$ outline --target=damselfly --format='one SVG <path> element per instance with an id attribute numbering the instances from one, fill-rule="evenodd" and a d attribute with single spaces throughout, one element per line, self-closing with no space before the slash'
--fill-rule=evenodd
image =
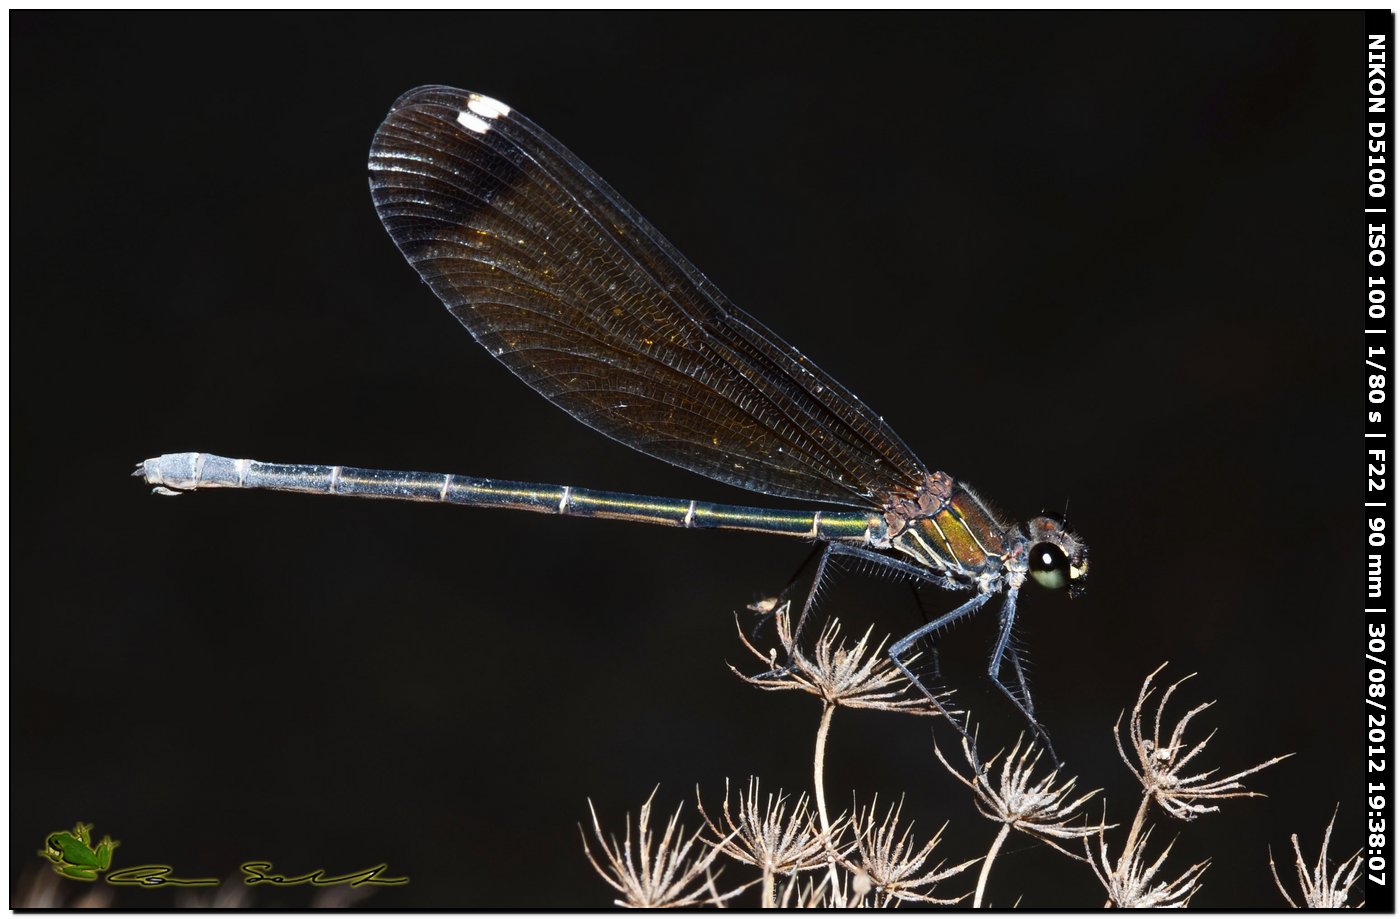
<path id="1" fill-rule="evenodd" d="M 801 607 L 799 631 L 834 556 L 852 556 L 914 581 L 974 595 L 891 645 L 888 655 L 943 713 L 949 713 L 908 666 L 915 643 L 1004 596 L 988 675 L 1044 741 L 1013 637 L 1019 590 L 1028 577 L 1049 588 L 1079 591 L 1087 573 L 1087 547 L 1054 516 L 1038 516 L 1021 526 L 1008 524 L 967 486 L 921 462 L 879 416 L 804 356 L 734 305 L 611 187 L 545 131 L 500 101 L 448 87 L 427 86 L 401 96 L 377 131 L 369 154 L 370 186 L 377 213 L 400 250 L 457 319 L 496 358 L 539 393 L 580 421 L 636 450 L 714 479 L 762 494 L 855 509 L 779 510 L 440 474 L 270 463 L 195 453 L 168 454 L 143 462 L 136 472 L 165 495 L 213 487 L 256 488 L 507 508 L 694 528 L 734 529 L 807 539 L 821 546 L 814 578 Z M 1015 677 L 1015 691 L 1001 677 L 1008 662 Z"/>

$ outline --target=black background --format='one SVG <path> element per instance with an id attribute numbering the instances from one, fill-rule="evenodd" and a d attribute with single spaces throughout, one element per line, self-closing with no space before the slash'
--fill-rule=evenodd
<path id="1" fill-rule="evenodd" d="M 724 666 L 745 663 L 730 614 L 784 582 L 808 550 L 783 540 L 495 512 L 254 493 L 157 498 L 127 473 L 143 457 L 175 451 L 473 474 L 742 503 L 758 499 L 642 457 L 589 431 L 537 397 L 475 346 L 393 249 L 368 200 L 365 161 L 371 134 L 397 94 L 424 82 L 467 86 L 518 106 L 608 179 L 733 298 L 855 390 L 931 465 L 969 481 L 1016 519 L 1065 507 L 1094 552 L 1089 592 L 1075 602 L 1026 589 L 1020 618 L 1041 716 L 1083 788 L 1105 787 L 1110 820 L 1129 822 L 1138 799 L 1109 733 L 1146 674 L 1165 660 L 1186 704 L 1218 699 L 1195 736 L 1221 728 L 1198 762 L 1231 771 L 1292 750 L 1298 756 L 1247 780 L 1268 799 L 1238 800 L 1188 826 L 1158 819 L 1153 849 L 1180 834 L 1165 872 L 1211 857 L 1196 906 L 1281 906 L 1266 865 L 1296 831 L 1312 856 L 1339 801 L 1334 857 L 1362 844 L 1361 360 L 1363 23 L 1361 14 L 584 15 L 128 16 L 11 14 L 12 445 L 11 902 L 45 833 L 82 819 L 122 840 L 118 865 L 169 862 L 184 876 L 228 876 L 257 856 L 288 872 L 387 864 L 413 882 L 367 901 L 384 906 L 607 905 L 612 894 L 584 862 L 577 831 L 591 797 L 611 829 L 660 782 L 659 807 L 760 774 L 769 788 L 806 789 L 818 705 L 806 697 L 756 694 Z M 833 804 L 902 794 L 920 837 L 951 819 L 938 854 L 957 861 L 983 854 L 995 831 L 934 760 L 925 724 L 885 714 L 839 714 L 827 773 Z M 992 870 L 994 904 L 1096 906 L 1104 897 L 1088 868 L 1018 839 Z M 945 668 L 996 749 L 1018 726 L 982 678 L 993 616 L 945 636 Z M 830 598 L 849 631 L 905 632 L 919 621 L 906 591 L 850 574 Z M 168 892 L 122 891 L 118 905 L 166 905 Z M 261 891 L 253 903 L 300 905 L 309 893 Z"/>

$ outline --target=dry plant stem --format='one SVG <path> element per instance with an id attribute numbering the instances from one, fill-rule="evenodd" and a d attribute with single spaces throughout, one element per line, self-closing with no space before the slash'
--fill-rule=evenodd
<path id="1" fill-rule="evenodd" d="M 837 889 L 839 878 L 836 871 L 836 854 L 831 847 L 831 827 L 824 793 L 824 768 L 825 750 L 831 724 L 837 706 L 829 701 L 824 701 L 822 715 L 820 720 L 816 738 L 814 761 L 814 793 L 823 837 L 829 853 L 828 870 L 831 885 L 833 890 Z"/>
<path id="2" fill-rule="evenodd" d="M 1129 854 L 1134 851 L 1140 833 L 1145 824 L 1145 820 L 1153 794 L 1149 790 L 1143 797 L 1132 824 L 1123 849 L 1123 854 L 1120 859 L 1120 868 L 1129 858 Z M 1111 908 L 1114 901 L 1110 898 L 1103 903 L 1103 908 Z"/>
<path id="3" fill-rule="evenodd" d="M 1149 806 L 1153 798 L 1152 794 L 1149 790 L 1144 795 L 1129 831 L 1129 835 L 1123 849 L 1125 858 L 1136 846 L 1138 837 L 1144 825 Z"/>
<path id="4" fill-rule="evenodd" d="M 761 908 L 766 909 L 776 908 L 775 893 L 775 875 L 771 868 L 764 868 L 763 872 L 761 893 L 762 897 Z"/>
<path id="5" fill-rule="evenodd" d="M 985 888 L 991 866 L 1003 843 L 1009 834 L 1011 827 L 1009 823 L 1003 823 L 983 862 L 979 876 L 974 898 L 973 908 L 982 908 Z"/>
<path id="6" fill-rule="evenodd" d="M 822 832 L 829 835 L 830 825 L 824 791 L 824 768 L 825 748 L 832 719 L 837 706 L 825 702 L 816 737 L 814 764 L 814 791 Z"/>
<path id="7" fill-rule="evenodd" d="M 1169 844 L 1153 861 L 1145 849 L 1153 828 L 1149 827 L 1140 831 L 1131 850 L 1126 850 L 1116 859 L 1111 858 L 1103 831 L 1098 833 L 1098 853 L 1096 857 L 1086 837 L 1085 845 L 1091 866 L 1109 895 L 1104 907 L 1115 906 L 1122 908 L 1184 908 L 1199 889 L 1200 878 L 1209 865 L 1209 860 L 1193 864 L 1174 880 L 1157 880 L 1157 874 L 1169 856 L 1174 844 Z"/>

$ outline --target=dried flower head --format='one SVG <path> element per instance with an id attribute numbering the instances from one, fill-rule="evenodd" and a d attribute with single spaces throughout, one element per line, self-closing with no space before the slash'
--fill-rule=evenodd
<path id="1" fill-rule="evenodd" d="M 822 867 L 828 863 L 829 839 L 833 841 L 840 835 L 843 825 L 839 819 L 828 834 L 823 834 L 817 827 L 805 792 L 799 796 L 788 814 L 789 797 L 780 791 L 776 795 L 770 792 L 765 799 L 760 797 L 758 778 L 752 777 L 745 793 L 740 794 L 736 811 L 731 813 L 728 780 L 720 821 L 711 818 L 697 798 L 697 806 L 713 838 L 704 841 L 734 859 L 773 873 L 794 873 Z"/>
<path id="2" fill-rule="evenodd" d="M 875 895 L 875 907 L 891 906 L 895 901 L 914 901 L 946 905 L 956 904 L 968 895 L 945 899 L 935 898 L 928 893 L 933 885 L 960 873 L 981 860 L 974 859 L 946 869 L 941 861 L 930 870 L 920 873 L 933 850 L 941 840 L 942 828 L 923 847 L 916 847 L 910 840 L 912 825 L 901 829 L 899 822 L 903 802 L 902 797 L 899 803 L 890 807 L 884 819 L 877 822 L 876 813 L 878 801 L 873 801 L 869 810 L 859 810 L 853 823 L 860 862 L 855 864 L 843 857 L 840 862 L 858 879 L 862 874 Z"/>
<path id="3" fill-rule="evenodd" d="M 1153 863 L 1147 865 L 1145 853 L 1151 827 L 1144 832 L 1130 838 L 1134 840 L 1114 865 L 1109 854 L 1105 832 L 1099 832 L 1099 855 L 1097 861 L 1086 838 L 1085 845 L 1090 857 L 1090 863 L 1108 895 L 1110 902 L 1118 908 L 1185 908 L 1198 889 L 1201 876 L 1209 864 L 1209 860 L 1194 864 L 1173 881 L 1152 883 L 1175 843 L 1170 844 Z"/>
<path id="4" fill-rule="evenodd" d="M 1360 877 L 1363 863 L 1360 851 L 1342 862 L 1329 877 L 1327 866 L 1328 849 L 1336 813 L 1326 827 L 1317 864 L 1310 871 L 1305 864 L 1297 834 L 1292 834 L 1291 839 L 1304 907 L 1318 909 L 1345 908 L 1349 890 Z M 1299 904 L 1294 901 L 1281 882 L 1270 850 L 1269 858 L 1270 868 L 1278 888 L 1291 907 L 1298 908 Z M 1365 906 L 1364 900 L 1356 908 Z"/>
<path id="5" fill-rule="evenodd" d="M 633 848 L 630 814 L 627 818 L 623 841 L 619 844 L 615 837 L 604 836 L 591 800 L 589 804 L 595 836 L 602 850 L 606 867 L 595 858 L 581 827 L 585 852 L 590 862 L 602 878 L 623 896 L 613 903 L 619 906 L 642 908 L 680 907 L 719 903 L 741 892 L 747 885 L 724 894 L 716 892 L 708 870 L 720 850 L 704 845 L 696 846 L 700 830 L 686 838 L 684 828 L 679 825 L 680 807 L 671 817 L 660 839 L 654 847 L 650 821 L 654 790 L 640 810 L 637 825 L 637 848 Z"/>
<path id="6" fill-rule="evenodd" d="M 870 646 L 870 628 L 853 647 L 839 642 L 839 620 L 829 620 L 823 628 L 809 660 L 793 639 L 790 601 L 777 608 L 774 614 L 779 640 L 789 662 L 785 669 L 776 663 L 776 653 L 765 655 L 752 644 L 741 627 L 738 632 L 746 648 L 771 669 L 755 676 L 747 676 L 731 666 L 735 673 L 752 685 L 769 691 L 798 690 L 817 696 L 829 704 L 851 708 L 875 709 L 928 716 L 941 714 L 924 694 L 910 683 L 883 651 L 884 642 Z"/>
<path id="7" fill-rule="evenodd" d="M 1143 726 L 1143 706 L 1155 690 L 1150 683 L 1165 666 L 1165 662 L 1148 676 L 1142 686 L 1129 723 L 1130 741 L 1138 761 L 1136 767 L 1128 758 L 1121 739 L 1122 714 L 1115 723 L 1114 734 L 1121 758 L 1156 802 L 1174 818 L 1191 820 L 1202 814 L 1217 812 L 1220 807 L 1199 802 L 1239 797 L 1262 797 L 1261 793 L 1246 790 L 1239 780 L 1294 755 L 1286 754 L 1223 778 L 1211 778 L 1218 770 L 1212 769 L 1192 775 L 1181 775 L 1186 765 L 1196 758 L 1215 735 L 1214 730 L 1203 740 L 1191 746 L 1184 739 L 1185 731 L 1193 718 L 1213 705 L 1214 701 L 1201 704 L 1190 710 L 1172 729 L 1166 741 L 1162 740 L 1162 718 L 1167 702 L 1178 687 L 1196 674 L 1189 675 L 1168 687 L 1158 704 L 1150 738 L 1146 736 Z"/>
<path id="8" fill-rule="evenodd" d="M 1022 747 L 1023 735 L 1017 741 L 1003 762 L 999 779 L 994 788 L 991 778 L 992 767 L 1002 754 L 995 754 L 980 770 L 978 757 L 967 737 L 962 738 L 963 752 L 972 772 L 972 778 L 967 778 L 945 758 L 940 749 L 935 745 L 936 756 L 956 778 L 974 792 L 979 811 L 990 819 L 1031 835 L 1059 839 L 1081 838 L 1102 832 L 1104 825 L 1088 825 L 1080 810 L 1100 789 L 1092 790 L 1078 798 L 1074 797 L 1076 777 L 1057 784 L 1060 772 L 1058 767 L 1037 780 L 1032 775 L 1044 750 L 1028 742 Z"/>

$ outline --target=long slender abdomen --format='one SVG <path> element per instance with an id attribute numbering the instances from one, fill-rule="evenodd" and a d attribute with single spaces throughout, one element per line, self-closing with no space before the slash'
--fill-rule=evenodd
<path id="1" fill-rule="evenodd" d="M 388 471 L 338 466 L 277 464 L 198 453 L 167 454 L 142 462 L 136 472 L 159 493 L 171 495 L 211 488 L 258 489 L 499 508 L 692 528 L 737 530 L 880 547 L 886 524 L 878 515 L 852 511 L 820 511 L 757 508 L 533 483 L 514 482 L 438 473 Z"/>

